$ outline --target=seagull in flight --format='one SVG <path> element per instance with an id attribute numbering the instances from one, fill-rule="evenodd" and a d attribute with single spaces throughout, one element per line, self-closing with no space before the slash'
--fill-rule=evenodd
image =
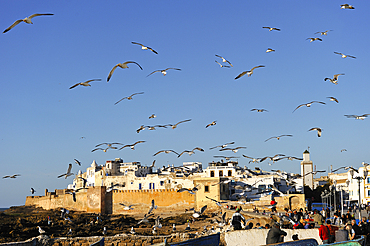
<path id="1" fill-rule="evenodd" d="M 18 176 L 22 176 L 20 174 L 17 174 L 13 175 L 7 175 L 1 178 L 4 178 L 2 179 L 7 178 L 13 178 L 13 179 L 17 177 Z"/>
<path id="2" fill-rule="evenodd" d="M 31 192 L 33 195 L 36 191 L 35 192 L 34 188 L 31 187 Z"/>
<path id="3" fill-rule="evenodd" d="M 153 114 L 149 116 L 149 119 L 155 118 L 156 116 L 157 115 Z"/>
<path id="4" fill-rule="evenodd" d="M 216 63 L 222 68 L 222 67 L 229 68 L 231 67 L 229 66 L 220 64 L 219 62 L 215 60 Z"/>
<path id="5" fill-rule="evenodd" d="M 232 156 L 212 156 L 215 158 L 223 158 L 227 160 L 229 160 L 234 158 L 238 158 L 240 157 Z"/>
<path id="6" fill-rule="evenodd" d="M 174 129 L 176 128 L 178 124 L 186 122 L 191 121 L 191 119 L 186 119 L 188 120 L 184 120 L 177 123 L 173 125 L 172 124 L 168 124 L 168 126 L 171 126 L 173 130 Z"/>
<path id="7" fill-rule="evenodd" d="M 249 110 L 251 111 L 264 112 L 266 111 L 267 112 L 269 111 L 265 109 L 258 109 L 254 108 L 254 109 Z"/>
<path id="8" fill-rule="evenodd" d="M 317 41 L 315 40 L 322 41 L 322 39 L 320 38 L 316 38 L 318 37 L 314 38 L 308 38 L 305 40 L 310 40 L 310 42 Z"/>
<path id="9" fill-rule="evenodd" d="M 133 44 L 140 45 L 141 46 L 143 50 L 151 50 L 153 53 L 158 54 L 158 52 L 157 52 L 151 48 L 140 43 L 134 42 L 130 42 Z"/>
<path id="10" fill-rule="evenodd" d="M 308 130 L 309 131 L 315 131 L 316 129 L 318 136 L 318 137 L 322 137 L 321 136 L 322 129 L 318 127 L 315 127 Z"/>
<path id="11" fill-rule="evenodd" d="M 97 145 L 94 147 L 98 147 L 102 145 L 107 145 L 108 147 L 112 147 L 112 145 L 124 145 L 121 143 L 101 143 Z"/>
<path id="12" fill-rule="evenodd" d="M 334 84 L 337 85 L 338 77 L 338 76 L 342 75 L 346 75 L 344 74 L 335 74 L 333 77 L 333 79 L 329 78 L 325 78 L 324 81 L 327 81 L 328 80 Z"/>
<path id="13" fill-rule="evenodd" d="M 370 114 L 362 114 L 364 115 L 343 115 L 346 116 L 348 118 L 353 118 L 363 120 L 367 117 L 369 116 L 367 115 L 370 115 Z"/>
<path id="14" fill-rule="evenodd" d="M 69 89 L 72 89 L 78 86 L 78 85 L 87 86 L 91 86 L 89 83 L 93 81 L 101 81 L 101 79 L 93 79 L 83 82 L 78 83 L 70 87 Z"/>
<path id="15" fill-rule="evenodd" d="M 272 30 L 280 31 L 280 29 L 279 28 L 271 27 L 261 27 L 264 28 L 269 29 L 269 31 L 274 31 Z"/>
<path id="16" fill-rule="evenodd" d="M 195 218 L 197 218 L 201 216 L 203 214 L 207 207 L 207 205 L 206 205 L 202 207 L 199 212 L 195 211 L 192 216 Z"/>
<path id="17" fill-rule="evenodd" d="M 248 159 L 252 159 L 248 162 L 251 163 L 251 162 L 254 163 L 259 163 L 261 160 L 261 158 L 255 158 L 247 156 L 243 154 L 242 156 Z"/>
<path id="18" fill-rule="evenodd" d="M 134 205 L 126 205 L 122 203 L 118 203 L 123 206 L 124 206 L 123 210 L 133 210 L 132 206 Z"/>
<path id="19" fill-rule="evenodd" d="M 167 74 L 167 70 L 172 69 L 180 71 L 182 70 L 178 68 L 167 68 L 163 70 L 156 70 L 151 73 L 148 75 L 147 76 L 147 77 L 157 72 L 161 72 L 164 76 Z"/>
<path id="20" fill-rule="evenodd" d="M 127 64 L 128 64 L 132 63 L 137 65 L 142 71 L 143 69 L 137 62 L 133 61 L 127 61 L 123 63 L 119 63 L 113 67 L 109 74 L 107 78 L 107 82 L 109 82 L 110 79 L 113 74 L 113 73 L 117 67 L 119 67 L 123 69 L 128 68 L 129 68 Z"/>
<path id="21" fill-rule="evenodd" d="M 347 149 L 341 149 L 341 152 L 347 151 Z"/>
<path id="22" fill-rule="evenodd" d="M 150 209 L 149 207 L 148 215 L 154 210 L 152 209 L 157 209 L 157 205 L 155 205 L 155 203 L 154 199 L 152 199 Z"/>
<path id="23" fill-rule="evenodd" d="M 155 214 L 151 214 L 147 213 L 149 214 L 145 214 L 143 219 L 138 222 L 137 224 L 146 223 L 147 223 L 150 221 L 147 219 Z"/>
<path id="24" fill-rule="evenodd" d="M 299 108 L 303 106 L 305 106 L 309 107 L 314 103 L 327 104 L 325 102 L 315 101 L 311 101 L 311 102 L 303 104 L 300 105 L 296 107 L 294 111 L 293 110 L 293 114 L 294 112 L 295 111 Z"/>
<path id="25" fill-rule="evenodd" d="M 271 48 L 268 48 L 266 51 L 266 53 L 273 52 L 275 52 L 275 50 Z"/>
<path id="26" fill-rule="evenodd" d="M 335 101 L 333 102 L 339 103 L 339 101 L 334 97 L 326 97 L 331 99 L 329 100 L 331 101 Z"/>
<path id="27" fill-rule="evenodd" d="M 194 149 L 190 151 L 186 150 L 185 150 L 178 155 L 178 158 L 181 157 L 182 154 L 187 153 L 190 155 L 194 154 L 195 149 L 196 150 L 200 150 L 198 151 L 204 152 L 204 150 L 202 148 L 196 147 Z"/>
<path id="28" fill-rule="evenodd" d="M 79 160 L 75 159 L 74 158 L 75 163 L 79 165 L 80 166 L 81 166 L 81 162 Z"/>
<path id="29" fill-rule="evenodd" d="M 234 148 L 223 148 L 218 151 L 221 151 L 230 150 L 234 152 L 235 153 L 240 149 L 245 149 L 248 147 L 238 147 Z"/>
<path id="30" fill-rule="evenodd" d="M 71 172 L 72 166 L 71 162 L 68 167 L 67 172 L 64 174 L 59 175 L 57 178 L 63 177 L 64 175 L 65 179 L 70 176 L 74 174 L 72 173 Z"/>
<path id="31" fill-rule="evenodd" d="M 278 140 L 280 140 L 280 138 L 285 136 L 292 137 L 294 136 L 290 134 L 287 135 L 283 135 L 271 137 L 265 140 L 265 142 L 271 139 L 276 138 Z"/>
<path id="32" fill-rule="evenodd" d="M 178 157 L 179 154 L 173 150 L 163 150 L 159 151 L 152 156 L 155 156 L 163 152 L 167 154 L 172 152 L 176 154 Z"/>
<path id="33" fill-rule="evenodd" d="M 209 128 L 207 127 L 216 125 L 216 121 L 214 121 L 212 122 L 208 124 L 207 124 L 205 128 Z"/>
<path id="34" fill-rule="evenodd" d="M 238 79 L 246 74 L 249 76 L 251 76 L 253 74 L 253 70 L 257 68 L 264 67 L 265 67 L 264 65 L 261 65 L 253 67 L 250 71 L 245 71 L 241 73 L 236 77 L 235 76 L 235 80 Z"/>
<path id="35" fill-rule="evenodd" d="M 317 32 L 313 34 L 318 34 L 327 36 L 327 32 L 332 31 L 334 30 L 327 30 L 323 32 Z"/>
<path id="36" fill-rule="evenodd" d="M 198 187 L 199 185 L 196 186 L 191 189 L 183 188 L 182 188 L 176 191 L 178 192 L 182 192 L 186 191 L 193 195 L 198 191 Z"/>
<path id="37" fill-rule="evenodd" d="M 227 63 L 232 67 L 234 66 L 227 60 L 223 57 L 219 55 L 216 54 L 215 56 L 221 58 L 222 60 L 222 62 L 226 62 Z M 229 67 L 230 66 L 223 66 L 225 67 Z M 223 67 L 222 65 L 219 66 Z M 216 62 L 218 63 L 217 60 Z"/>
<path id="38" fill-rule="evenodd" d="M 135 93 L 127 97 L 125 97 L 116 102 L 115 105 L 119 103 L 120 102 L 125 99 L 132 100 L 132 97 L 135 95 L 144 94 L 144 92 L 139 92 L 141 93 Z"/>
<path id="39" fill-rule="evenodd" d="M 341 7 L 341 9 L 355 9 L 353 5 L 345 4 L 340 5 Z"/>
<path id="40" fill-rule="evenodd" d="M 108 149 L 117 149 L 117 147 L 111 146 L 112 147 L 108 147 L 104 149 L 105 148 L 96 148 L 91 151 L 92 152 L 94 152 L 98 150 L 102 150 L 103 152 L 107 152 Z"/>
<path id="41" fill-rule="evenodd" d="M 213 149 L 220 147 L 220 148 L 224 148 L 229 145 L 236 143 L 234 142 L 228 142 L 230 143 L 225 143 L 225 144 L 213 147 L 210 148 L 210 150 Z"/>
<path id="42" fill-rule="evenodd" d="M 335 52 L 333 53 L 341 55 L 342 58 L 344 58 L 348 57 L 356 59 L 356 57 L 355 56 L 347 55 L 344 54 L 339 52 Z"/>
<path id="43" fill-rule="evenodd" d="M 143 143 L 146 141 L 138 141 L 133 144 L 125 145 L 118 150 L 121 150 L 126 147 L 130 147 L 133 151 L 135 149 L 135 145 L 139 143 Z"/>
<path id="44" fill-rule="evenodd" d="M 228 203 L 226 202 L 221 202 L 207 196 L 204 196 L 208 199 L 211 200 L 216 203 L 217 206 L 222 207 L 222 205 L 220 204 L 224 203 Z"/>
<path id="45" fill-rule="evenodd" d="M 55 14 L 47 13 L 45 14 L 33 14 L 28 17 L 27 17 L 23 19 L 16 20 L 12 25 L 3 31 L 3 33 L 5 33 L 9 31 L 14 27 L 23 21 L 24 22 L 28 24 L 33 24 L 32 22 L 32 18 L 39 16 L 44 16 L 53 15 Z"/>

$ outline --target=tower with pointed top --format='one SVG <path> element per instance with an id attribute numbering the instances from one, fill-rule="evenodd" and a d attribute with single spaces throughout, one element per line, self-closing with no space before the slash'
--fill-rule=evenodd
<path id="1" fill-rule="evenodd" d="M 312 190 L 314 189 L 313 180 L 313 163 L 310 159 L 310 154 L 308 150 L 305 150 L 303 153 L 303 160 L 301 163 L 301 175 L 303 178 L 303 185 L 309 186 Z M 309 173 L 311 174 L 308 174 Z"/>

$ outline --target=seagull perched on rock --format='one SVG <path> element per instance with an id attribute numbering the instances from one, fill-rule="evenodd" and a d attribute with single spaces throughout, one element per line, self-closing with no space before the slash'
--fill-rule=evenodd
<path id="1" fill-rule="evenodd" d="M 215 56 L 221 58 L 222 60 L 222 62 L 226 62 L 227 63 L 232 67 L 234 66 L 227 60 L 223 57 L 219 55 L 216 54 Z M 221 67 L 230 67 L 228 66 L 223 66 L 220 64 Z M 219 64 L 217 61 L 216 62 Z"/>
<path id="2" fill-rule="evenodd" d="M 253 70 L 257 68 L 264 67 L 265 67 L 264 65 L 261 65 L 253 67 L 250 71 L 245 71 L 241 73 L 236 77 L 235 76 L 235 80 L 238 79 L 246 74 L 249 76 L 251 76 L 253 74 Z"/>
<path id="3" fill-rule="evenodd" d="M 363 120 L 367 117 L 369 116 L 367 115 L 370 115 L 370 114 L 362 114 L 364 115 L 343 115 L 346 116 L 348 118 L 353 118 Z"/>
<path id="4" fill-rule="evenodd" d="M 234 148 L 223 148 L 218 151 L 221 151 L 230 150 L 234 152 L 235 153 L 240 149 L 245 149 L 248 147 L 238 147 Z"/>
<path id="5" fill-rule="evenodd" d="M 53 15 L 55 14 L 47 13 L 45 14 L 33 14 L 23 19 L 16 20 L 12 25 L 3 31 L 3 33 L 6 33 L 7 32 L 17 25 L 23 21 L 24 22 L 28 24 L 33 24 L 32 22 L 32 18 L 39 16 L 44 16 Z"/>
<path id="6" fill-rule="evenodd" d="M 341 9 L 355 9 L 353 5 L 347 4 L 344 4 L 340 5 Z"/>
<path id="7" fill-rule="evenodd" d="M 133 227 L 131 227 L 130 233 L 134 235 L 135 233 L 136 235 L 136 233 Z"/>
<path id="8" fill-rule="evenodd" d="M 57 178 L 64 177 L 65 177 L 65 179 L 70 176 L 74 174 L 72 173 L 71 172 L 72 166 L 71 162 L 68 167 L 67 172 L 64 174 L 59 175 Z"/>
<path id="9" fill-rule="evenodd" d="M 317 41 L 315 40 L 322 41 L 322 39 L 320 38 L 316 38 L 318 37 L 314 38 L 308 38 L 305 40 L 310 40 L 310 42 Z"/>
<path id="10" fill-rule="evenodd" d="M 216 125 L 216 121 L 214 121 L 212 122 L 208 124 L 207 124 L 205 128 L 209 128 L 207 127 Z"/>
<path id="11" fill-rule="evenodd" d="M 133 61 L 127 61 L 123 63 L 119 63 L 112 68 L 107 78 L 107 82 L 109 82 L 110 79 L 113 74 L 113 73 L 117 67 L 119 67 L 123 69 L 128 68 L 130 68 L 126 65 L 132 63 L 137 65 L 142 71 L 143 69 L 137 62 Z"/>
<path id="12" fill-rule="evenodd" d="M 45 230 L 44 230 L 39 226 L 37 226 L 38 228 L 39 233 L 41 234 L 45 234 L 46 233 Z"/>
<path id="13" fill-rule="evenodd" d="M 265 140 L 265 142 L 271 139 L 276 138 L 278 140 L 280 140 L 280 138 L 285 136 L 292 137 L 294 136 L 290 134 L 286 134 L 288 135 L 283 135 L 271 137 Z"/>
<path id="14" fill-rule="evenodd" d="M 269 31 L 274 31 L 272 30 L 280 31 L 280 29 L 273 27 L 261 27 L 264 28 L 269 29 Z"/>
<path id="15" fill-rule="evenodd" d="M 157 72 L 161 72 L 164 76 L 167 74 L 167 70 L 171 69 L 181 71 L 181 69 L 177 68 L 167 68 L 163 70 L 156 70 L 151 73 L 148 75 L 147 76 L 147 77 Z"/>
<path id="16" fill-rule="evenodd" d="M 71 236 L 73 233 L 71 227 L 67 233 L 67 236 Z"/>
<path id="17" fill-rule="evenodd" d="M 13 178 L 13 179 L 17 177 L 18 176 L 22 176 L 18 174 L 13 174 L 15 175 L 7 175 L 2 177 L 3 179 L 6 178 Z"/>
<path id="18" fill-rule="evenodd" d="M 133 44 L 140 45 L 141 46 L 143 50 L 151 50 L 153 53 L 158 54 L 158 52 L 157 52 L 151 48 L 140 43 L 134 42 L 130 42 Z"/>
<path id="19" fill-rule="evenodd" d="M 132 98 L 134 95 L 143 94 L 145 93 L 143 92 L 139 92 L 141 93 L 135 93 L 127 97 L 125 97 L 116 102 L 115 105 L 119 103 L 120 102 L 125 99 L 132 100 Z"/>
<path id="20" fill-rule="evenodd" d="M 135 149 L 135 145 L 140 143 L 144 143 L 146 141 L 138 141 L 133 144 L 125 145 L 118 150 L 121 150 L 126 147 L 130 147 L 133 151 Z"/>
<path id="21" fill-rule="evenodd" d="M 337 85 L 338 77 L 338 76 L 342 75 L 346 75 L 344 74 L 335 74 L 333 77 L 333 79 L 329 78 L 325 78 L 324 81 L 327 81 L 328 80 L 334 84 Z"/>
<path id="22" fill-rule="evenodd" d="M 356 57 L 350 55 L 346 55 L 342 53 L 338 52 L 333 52 L 336 54 L 342 55 L 340 56 L 343 58 L 344 58 L 348 57 L 356 59 Z"/>
<path id="23" fill-rule="evenodd" d="M 308 130 L 309 131 L 315 131 L 316 129 L 318 136 L 318 137 L 322 137 L 321 136 L 322 129 L 318 127 L 315 127 Z"/>
<path id="24" fill-rule="evenodd" d="M 158 154 L 163 152 L 167 154 L 172 152 L 176 154 L 178 157 L 179 154 L 173 150 L 162 150 L 160 151 L 159 151 L 152 156 L 154 156 L 158 155 Z"/>
<path id="25" fill-rule="evenodd" d="M 339 103 L 339 101 L 334 97 L 326 97 L 330 99 L 330 101 L 335 101 L 333 102 Z"/>
<path id="26" fill-rule="evenodd" d="M 295 111 L 299 108 L 303 106 L 310 107 L 313 103 L 317 103 L 324 104 L 325 106 L 326 103 L 325 102 L 315 101 L 311 101 L 311 102 L 303 104 L 300 105 L 296 107 L 293 111 L 294 114 L 294 110 Z"/>
<path id="27" fill-rule="evenodd" d="M 69 89 L 72 89 L 78 86 L 78 85 L 87 86 L 92 86 L 88 83 L 95 81 L 101 81 L 101 79 L 93 79 L 83 82 L 78 83 L 70 87 Z"/>

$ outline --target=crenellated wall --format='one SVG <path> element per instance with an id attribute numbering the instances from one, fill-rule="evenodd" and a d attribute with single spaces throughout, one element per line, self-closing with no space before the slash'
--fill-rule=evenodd
<path id="1" fill-rule="evenodd" d="M 133 210 L 123 210 L 123 206 L 118 203 L 122 203 L 128 205 L 134 205 L 135 213 L 140 212 L 146 212 L 150 206 L 153 199 L 154 199 L 159 211 L 162 210 L 184 210 L 187 208 L 194 207 L 195 203 L 195 197 L 187 192 L 180 192 L 180 193 L 173 189 L 149 190 L 117 190 L 107 193 L 105 187 L 97 186 L 99 187 L 89 187 L 88 189 L 82 190 L 76 193 L 76 203 L 71 194 L 66 194 L 67 190 L 55 190 L 55 192 L 48 192 L 46 189 L 45 196 L 27 196 L 25 206 L 32 205 L 46 209 L 55 209 L 63 207 L 69 210 L 80 211 L 92 213 L 105 213 L 112 214 L 129 213 Z"/>

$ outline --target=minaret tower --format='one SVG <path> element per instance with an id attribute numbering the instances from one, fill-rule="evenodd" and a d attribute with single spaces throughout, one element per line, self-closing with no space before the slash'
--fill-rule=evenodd
<path id="1" fill-rule="evenodd" d="M 308 150 L 305 150 L 303 153 L 303 160 L 301 163 L 301 174 L 303 178 L 303 185 L 309 186 L 312 190 L 314 189 L 313 182 L 313 163 L 310 159 L 310 154 Z M 309 173 L 311 174 L 308 174 Z"/>

